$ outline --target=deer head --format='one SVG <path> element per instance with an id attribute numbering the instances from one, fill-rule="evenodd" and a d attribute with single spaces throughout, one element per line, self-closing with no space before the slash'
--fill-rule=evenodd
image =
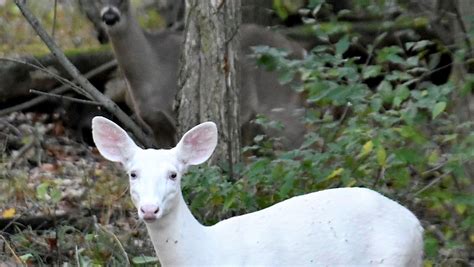
<path id="1" fill-rule="evenodd" d="M 133 202 L 137 209 L 139 218 L 150 224 L 173 211 L 181 197 L 180 181 L 188 166 L 202 164 L 212 155 L 217 143 L 217 126 L 212 122 L 205 122 L 194 127 L 184 135 L 176 147 L 169 149 L 143 149 L 137 146 L 124 130 L 113 122 L 103 117 L 95 117 L 92 121 L 92 129 L 93 139 L 101 155 L 108 160 L 121 163 L 127 172 L 130 180 L 130 191 Z"/>
<path id="2" fill-rule="evenodd" d="M 100 14 L 103 22 L 110 28 L 117 27 L 123 25 L 127 23 L 127 18 L 126 14 L 130 11 L 130 0 L 100 0 L 101 10 Z"/>

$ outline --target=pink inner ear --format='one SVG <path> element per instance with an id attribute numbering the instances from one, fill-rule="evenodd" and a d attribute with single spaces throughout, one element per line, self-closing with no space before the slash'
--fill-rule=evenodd
<path id="1" fill-rule="evenodd" d="M 109 123 L 96 120 L 96 127 L 94 127 L 94 135 L 96 136 L 95 141 L 98 148 L 102 155 L 110 160 L 115 161 L 126 161 L 129 156 L 128 145 L 128 137 L 125 132 L 116 126 Z"/>
<path id="2" fill-rule="evenodd" d="M 192 132 L 189 132 L 183 140 L 183 148 L 186 154 L 187 154 L 186 158 L 190 160 L 190 162 L 197 161 L 201 161 L 203 157 L 207 158 L 212 151 L 214 146 L 212 141 L 215 137 L 212 128 L 204 127 Z"/>
<path id="3" fill-rule="evenodd" d="M 104 137 L 105 141 L 113 143 L 122 143 L 126 141 L 126 136 L 124 136 L 123 132 L 110 125 L 106 124 L 102 124 L 100 129 L 98 133 L 99 133 L 100 136 Z"/>
<path id="4" fill-rule="evenodd" d="M 184 141 L 185 144 L 192 147 L 194 149 L 203 149 L 200 147 L 204 145 L 204 146 L 211 141 L 213 137 L 211 132 L 210 129 L 204 128 L 199 131 L 195 132 L 193 132 L 187 135 L 185 140 Z"/>
<path id="5" fill-rule="evenodd" d="M 198 132 L 196 133 L 192 133 L 189 135 L 187 137 L 184 141 L 185 141 L 185 144 L 190 146 L 195 147 L 200 143 L 199 138 L 200 140 L 200 133 Z"/>

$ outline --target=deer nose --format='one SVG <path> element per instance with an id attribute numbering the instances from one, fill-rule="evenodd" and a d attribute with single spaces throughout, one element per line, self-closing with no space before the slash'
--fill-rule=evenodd
<path id="1" fill-rule="evenodd" d="M 107 8 L 107 10 L 106 11 L 102 13 L 102 19 L 107 25 L 111 26 L 115 24 L 119 21 L 120 21 L 120 15 L 115 11 L 111 8 Z"/>
<path id="2" fill-rule="evenodd" d="M 156 220 L 158 212 L 159 212 L 159 208 L 157 205 L 145 204 L 147 205 L 142 205 L 140 208 L 140 210 L 143 214 L 143 219 L 147 222 L 152 222 Z"/>

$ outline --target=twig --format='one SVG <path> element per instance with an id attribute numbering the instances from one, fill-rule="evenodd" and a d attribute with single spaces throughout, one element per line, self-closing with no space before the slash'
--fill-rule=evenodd
<path id="1" fill-rule="evenodd" d="M 42 148 L 42 144 L 44 140 L 44 136 L 39 133 L 37 128 L 33 128 L 33 132 L 35 137 L 34 139 L 34 143 L 36 155 L 36 158 L 37 166 L 41 166 L 42 156 L 44 154 L 42 154 L 44 150 Z"/>
<path id="2" fill-rule="evenodd" d="M 79 254 L 81 253 L 83 249 L 82 248 L 80 249 L 79 250 L 77 244 L 75 247 L 75 257 L 76 265 L 78 266 L 82 266 L 79 256 L 80 256 Z"/>
<path id="3" fill-rule="evenodd" d="M 49 98 L 46 96 L 40 96 L 33 99 L 15 106 L 10 107 L 2 110 L 0 110 L 0 117 L 11 113 L 17 111 L 23 110 L 32 107 L 41 103 L 47 100 Z M 117 60 L 113 60 L 103 64 L 96 68 L 88 72 L 83 76 L 88 79 L 89 79 L 101 73 L 117 66 Z M 51 93 L 56 94 L 61 94 L 71 89 L 70 85 L 65 84 L 53 90 L 52 89 Z"/>
<path id="4" fill-rule="evenodd" d="M 156 143 L 154 139 L 147 136 L 133 120 L 115 104 L 112 100 L 105 96 L 99 91 L 86 79 L 82 76 L 78 70 L 66 57 L 62 51 L 40 24 L 40 23 L 25 4 L 25 0 L 13 0 L 25 18 L 47 46 L 53 55 L 57 58 L 59 62 L 71 76 L 77 81 L 79 85 L 91 95 L 92 100 L 101 102 L 108 111 L 116 116 L 119 121 L 134 134 L 138 142 L 148 147 L 156 147 Z"/>
<path id="5" fill-rule="evenodd" d="M 54 0 L 53 17 L 52 30 L 51 35 L 53 39 L 54 39 L 56 27 L 57 15 L 57 0 Z"/>
<path id="6" fill-rule="evenodd" d="M 0 218 L 0 227 L 2 228 L 1 232 L 7 232 L 8 228 L 9 228 L 18 224 L 19 223 L 18 221 L 22 218 L 23 214 L 20 214 L 20 215 L 11 219 L 8 219 Z M 6 223 L 3 222 L 6 220 L 8 220 L 8 222 Z M 21 222 L 20 223 L 21 225 Z"/>
<path id="7" fill-rule="evenodd" d="M 438 170 L 445 166 L 449 161 L 447 160 L 434 167 L 428 170 L 425 171 L 420 175 L 425 176 L 430 173 Z"/>
<path id="8" fill-rule="evenodd" d="M 384 180 L 385 174 L 386 169 L 384 168 L 386 167 L 382 166 L 372 186 L 374 189 L 379 184 L 377 183 L 381 180 Z"/>
<path id="9" fill-rule="evenodd" d="M 6 246 L 10 251 L 17 262 L 18 263 L 23 265 L 21 266 L 25 266 L 23 264 L 23 261 L 17 256 L 15 252 L 12 248 L 9 243 L 2 234 L 1 236 L 0 234 L 0 236 L 3 240 L 4 241 Z"/>
<path id="10" fill-rule="evenodd" d="M 110 231 L 105 227 L 97 223 L 96 222 L 96 227 L 110 236 L 112 236 L 114 240 L 117 244 L 127 263 L 128 263 L 127 266 L 130 266 L 130 261 L 128 256 L 123 246 L 118 238 L 114 233 Z"/>
<path id="11" fill-rule="evenodd" d="M 8 165 L 8 167 L 9 169 L 13 167 L 16 164 L 18 164 L 18 160 L 26 154 L 29 150 L 33 148 L 35 144 L 35 140 L 33 140 L 23 146 L 19 149 L 17 154 L 14 156 L 12 158 Z M 37 138 L 35 137 L 33 136 L 33 138 Z"/>
<path id="12" fill-rule="evenodd" d="M 67 84 L 68 85 L 72 87 L 75 87 L 77 91 L 81 94 L 86 96 L 86 97 L 90 96 L 84 90 L 72 82 L 49 70 L 45 67 L 36 65 L 29 62 L 17 59 L 9 58 L 0 58 L 0 60 L 5 61 L 16 62 L 14 63 L 23 64 L 29 66 L 43 72 L 49 75 L 61 83 L 65 85 Z"/>
<path id="13" fill-rule="evenodd" d="M 415 192 L 413 196 L 417 196 L 423 192 L 430 188 L 439 182 L 445 177 L 449 174 L 451 173 L 449 172 L 439 176 L 421 189 L 419 191 Z"/>
<path id="14" fill-rule="evenodd" d="M 344 121 L 349 110 L 352 106 L 352 103 L 351 102 L 347 102 L 342 115 L 338 122 L 338 124 L 342 124 Z"/>
<path id="15" fill-rule="evenodd" d="M 33 89 L 30 89 L 29 92 L 31 93 L 45 96 L 50 97 L 58 98 L 71 101 L 74 102 L 76 102 L 84 104 L 101 106 L 102 105 L 100 102 L 92 101 L 93 100 L 80 99 L 72 97 L 62 95 L 51 93 L 41 91 Z"/>
<path id="16" fill-rule="evenodd" d="M 9 122 L 5 120 L 1 120 L 0 123 L 0 125 L 3 124 L 8 128 L 10 128 L 14 133 L 16 135 L 19 137 L 23 136 L 22 135 L 21 131 L 16 127 Z"/>

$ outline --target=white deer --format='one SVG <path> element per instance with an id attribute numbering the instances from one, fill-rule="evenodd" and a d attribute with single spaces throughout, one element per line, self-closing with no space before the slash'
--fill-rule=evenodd
<path id="1" fill-rule="evenodd" d="M 92 121 L 93 137 L 99 151 L 108 160 L 122 163 L 130 178 L 130 191 L 140 219 L 144 220 L 158 257 L 163 266 L 355 266 L 377 265 L 382 266 L 421 266 L 423 254 L 423 230 L 418 219 L 406 208 L 374 191 L 363 188 L 348 188 L 330 189 L 295 197 L 276 204 L 263 210 L 227 219 L 212 226 L 203 226 L 192 215 L 183 198 L 180 186 L 180 182 L 188 166 L 203 163 L 210 157 L 217 143 L 217 128 L 213 122 L 205 122 L 196 126 L 187 132 L 173 149 L 140 149 L 122 128 L 111 121 L 102 117 L 95 117 Z"/>

